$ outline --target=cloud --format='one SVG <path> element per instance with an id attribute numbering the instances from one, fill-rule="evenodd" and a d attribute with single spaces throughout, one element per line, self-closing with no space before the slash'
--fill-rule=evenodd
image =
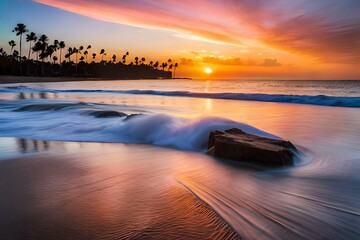
<path id="1" fill-rule="evenodd" d="M 276 60 L 278 59 L 264 59 L 264 62 L 260 64 L 259 65 L 259 66 L 270 67 L 275 67 L 283 65 Z"/>
<path id="2" fill-rule="evenodd" d="M 211 64 L 229 66 L 247 66 L 249 67 L 254 66 L 271 67 L 275 67 L 283 65 L 276 60 L 278 59 L 264 59 L 263 62 L 259 62 L 253 59 L 230 58 L 225 58 L 219 57 L 210 56 L 206 57 L 203 57 L 201 61 L 201 62 Z"/>
<path id="3" fill-rule="evenodd" d="M 243 46 L 253 45 L 279 49 L 299 55 L 310 56 L 325 62 L 353 63 L 360 61 L 360 19 L 356 10 L 360 7 L 359 0 L 315 0 L 275 0 L 271 1 L 265 0 L 184 0 L 180 1 L 166 0 L 125 0 L 121 1 L 115 0 L 34 0 L 34 1 L 97 19 L 112 22 L 147 28 L 168 30 L 175 32 L 180 36 L 191 36 L 195 39 L 204 39 L 211 42 L 217 42 Z"/>
<path id="4" fill-rule="evenodd" d="M 191 59 L 185 58 L 181 58 L 180 63 L 181 66 L 194 66 L 195 64 L 193 60 Z"/>

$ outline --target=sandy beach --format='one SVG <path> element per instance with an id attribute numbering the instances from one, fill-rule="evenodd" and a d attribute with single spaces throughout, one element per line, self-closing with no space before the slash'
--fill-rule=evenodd
<path id="1" fill-rule="evenodd" d="M 8 160 L 0 159 L 0 190 L 1 194 L 0 203 L 0 239 L 130 239 L 172 239 L 177 238 L 208 239 L 239 239 L 239 235 L 209 207 L 179 182 L 179 177 L 171 166 L 163 164 L 163 161 L 153 161 L 142 158 L 130 160 L 125 156 L 131 153 L 136 156 L 137 146 L 120 144 L 76 143 L 50 142 L 8 139 L 9 142 L 18 143 L 14 147 L 18 149 L 19 156 Z M 147 146 L 140 147 L 149 154 L 157 149 Z M 36 145 L 37 152 L 33 149 Z"/>

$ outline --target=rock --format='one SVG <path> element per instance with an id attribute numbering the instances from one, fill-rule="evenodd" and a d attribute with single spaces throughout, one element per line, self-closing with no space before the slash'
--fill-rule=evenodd
<path id="1" fill-rule="evenodd" d="M 92 112 L 91 115 L 96 117 L 97 118 L 103 118 L 120 117 L 124 117 L 128 115 L 126 114 L 121 112 L 113 111 L 94 111 L 96 112 Z"/>
<path id="2" fill-rule="evenodd" d="M 208 154 L 218 157 L 239 161 L 241 161 L 273 166 L 285 166 L 293 164 L 293 158 L 297 149 L 291 142 L 280 140 L 261 137 L 254 135 L 248 134 L 239 129 L 233 128 L 234 129 L 229 129 L 224 132 L 218 131 L 211 132 L 209 136 L 208 147 Z"/>

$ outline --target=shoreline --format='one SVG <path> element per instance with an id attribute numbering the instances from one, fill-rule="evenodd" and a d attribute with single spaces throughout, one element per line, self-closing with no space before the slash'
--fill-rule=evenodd
<path id="1" fill-rule="evenodd" d="M 147 79 L 130 79 L 108 78 L 94 78 L 72 77 L 44 77 L 22 76 L 16 76 L 0 75 L 0 85 L 3 84 L 8 84 L 27 83 L 31 83 L 52 82 L 72 82 L 93 81 L 118 81 L 137 80 L 149 80 Z M 192 79 L 190 78 L 171 78 L 167 79 L 150 79 L 155 81 L 158 80 L 167 80 L 188 79 Z"/>

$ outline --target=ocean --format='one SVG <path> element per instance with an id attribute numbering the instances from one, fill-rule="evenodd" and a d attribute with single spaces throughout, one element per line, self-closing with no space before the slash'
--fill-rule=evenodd
<path id="1" fill-rule="evenodd" d="M 122 149 L 121 159 L 126 159 L 126 164 L 143 163 L 150 167 L 142 166 L 141 175 L 157 173 L 152 182 L 160 192 L 171 185 L 183 188 L 209 207 L 212 211 L 242 237 L 246 239 L 360 239 L 360 233 L 360 118 L 360 81 L 284 81 L 262 80 L 124 80 L 120 81 L 89 81 L 83 82 L 7 84 L 0 85 L 0 161 L 10 161 L 14 158 L 34 154 L 40 151 L 51 152 L 51 147 L 63 142 L 62 151 L 85 151 L 88 156 L 97 153 L 76 144 L 91 142 L 93 148 L 103 152 L 101 143 L 111 143 L 114 148 Z M 250 134 L 286 139 L 294 143 L 302 151 L 294 166 L 276 169 L 257 166 L 251 166 L 215 159 L 205 154 L 209 131 L 223 130 L 237 126 Z M 122 186 L 145 200 L 151 186 L 143 179 L 138 179 L 138 184 Z M 137 218 L 137 224 L 141 225 L 153 218 Z M 99 209 L 99 214 L 114 217 L 111 212 Z M 155 219 L 163 217 L 168 213 L 160 211 L 156 215 Z M 181 227 L 186 230 L 192 223 L 184 221 Z M 167 184 L 163 183 L 159 176 L 166 176 Z M 194 237 L 190 231 L 182 237 Z M 46 188 L 57 186 L 55 182 Z M 110 195 L 117 200 L 119 195 Z M 156 196 L 151 201 L 157 202 Z M 96 162 L 103 161 L 99 157 Z"/>

